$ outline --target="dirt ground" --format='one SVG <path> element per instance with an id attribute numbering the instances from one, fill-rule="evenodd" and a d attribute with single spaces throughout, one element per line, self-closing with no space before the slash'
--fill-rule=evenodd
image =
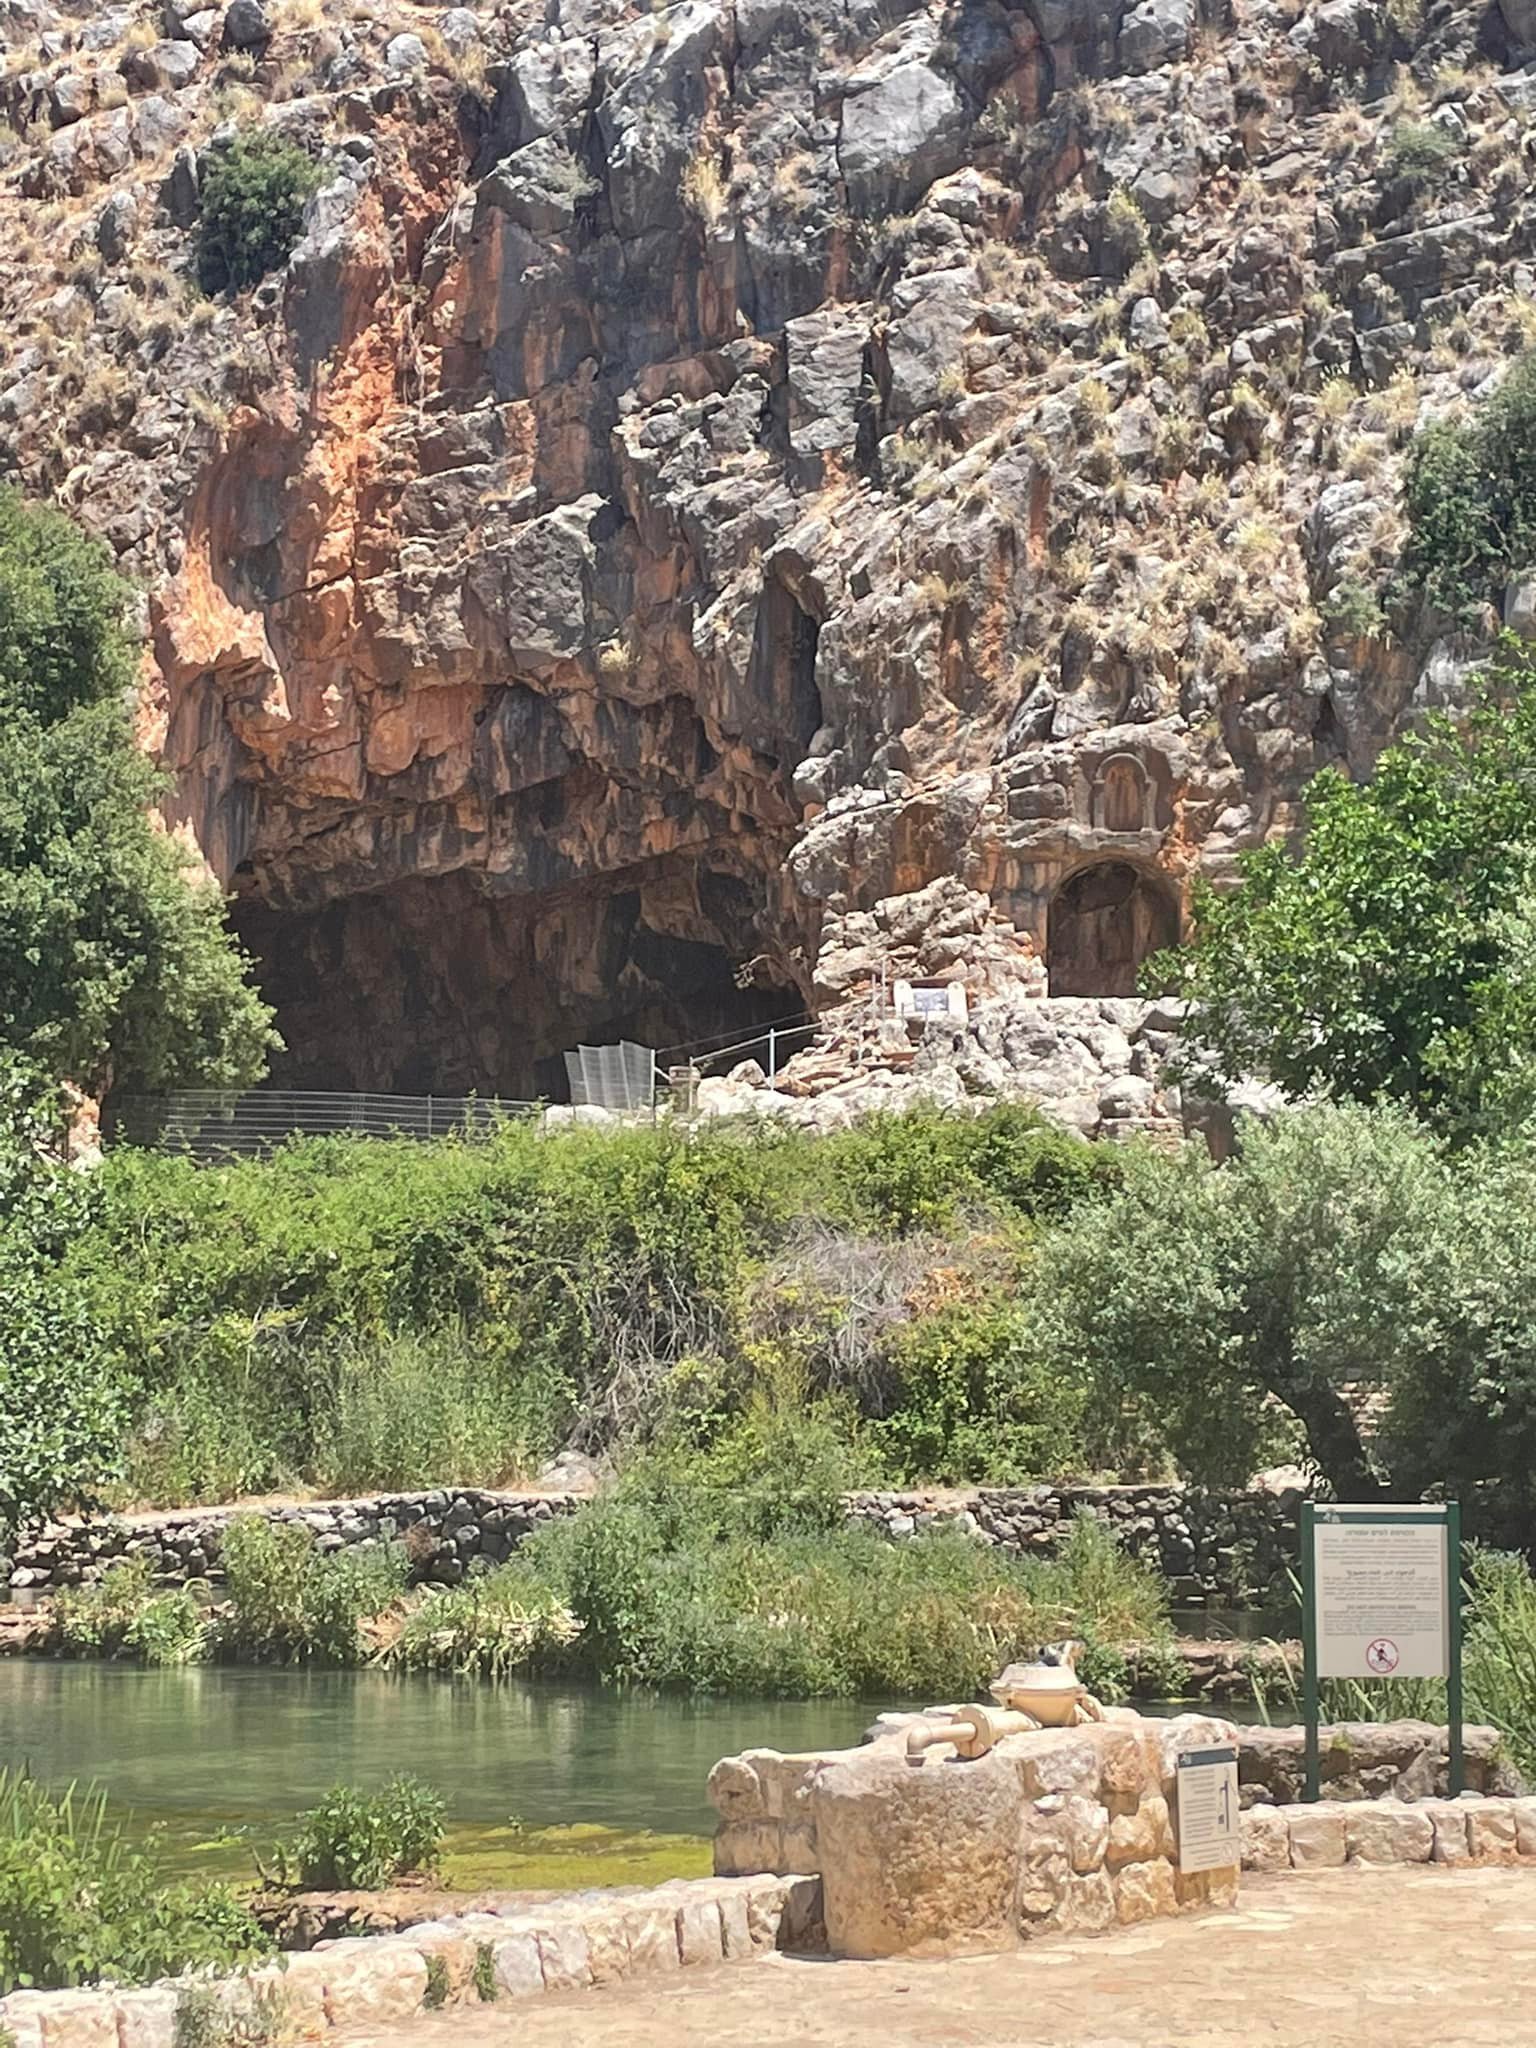
<path id="1" fill-rule="evenodd" d="M 372 2034 L 343 2036 L 354 2048 L 619 2048 L 1024 2048 L 1495 2048 L 1536 2048 L 1536 1869 L 1352 1869 L 1246 1881 L 1238 1910 L 1158 1923 L 1090 1939 L 1045 1940 L 1018 1954 L 977 1959 L 866 1964 L 777 1957 L 533 2003 L 465 2010 Z"/>

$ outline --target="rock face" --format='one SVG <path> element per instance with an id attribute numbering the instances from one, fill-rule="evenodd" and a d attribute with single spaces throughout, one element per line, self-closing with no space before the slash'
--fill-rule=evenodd
<path id="1" fill-rule="evenodd" d="M 1141 957 L 1179 934 L 1188 877 L 1294 825 L 1298 790 L 1323 762 L 1364 769 L 1408 706 L 1456 692 L 1466 651 L 1432 637 L 1360 637 L 1334 593 L 1378 580 L 1396 551 L 1395 470 L 1414 422 L 1483 386 L 1530 328 L 1535 219 L 1522 157 L 1536 86 L 1511 69 L 1529 9 L 1433 9 L 1413 45 L 1395 17 L 1345 1 L 1285 9 L 898 1 L 879 9 L 809 0 L 565 0 L 446 12 L 137 5 L 86 20 L 22 0 L 5 14 L 0 167 L 0 460 L 98 529 L 148 590 L 144 734 L 175 777 L 168 813 L 226 884 L 289 1043 L 279 1079 L 342 1089 L 559 1091 L 563 1047 L 626 1033 L 664 1049 L 881 991 L 892 904 L 950 882 L 985 906 L 984 929 L 945 934 L 933 971 L 995 985 L 1008 933 L 1023 992 L 1090 1001 L 1127 998 Z M 181 305 L 203 175 L 240 120 L 279 125 L 325 167 L 289 266 L 235 304 Z M 1392 153 L 1409 64 L 1461 151 L 1432 189 L 1403 178 Z M 1369 104 L 1329 110 L 1343 77 L 1372 79 Z"/>

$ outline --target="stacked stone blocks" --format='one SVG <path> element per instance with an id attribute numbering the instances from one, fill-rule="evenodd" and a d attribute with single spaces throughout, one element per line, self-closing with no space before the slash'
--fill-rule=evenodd
<path id="1" fill-rule="evenodd" d="M 333 1941 L 234 1976 L 177 1979 L 134 1990 L 104 1987 L 73 1991 L 20 1991 L 0 2000 L 0 2027 L 19 2048 L 178 2048 L 190 2002 L 212 2000 L 225 2039 L 317 2040 L 334 2030 L 378 2027 L 409 2021 L 435 2005 L 475 2004 L 493 1985 L 497 2004 L 751 1957 L 780 1947 L 813 1950 L 822 1945 L 820 1883 L 813 1877 L 760 1876 L 741 1880 L 676 1881 L 644 1891 L 578 1894 L 518 1916 L 474 1913 L 422 1923 L 401 1934 Z"/>

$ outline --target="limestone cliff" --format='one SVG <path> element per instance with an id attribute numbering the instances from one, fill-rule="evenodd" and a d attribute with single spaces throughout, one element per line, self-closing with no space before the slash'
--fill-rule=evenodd
<path id="1" fill-rule="evenodd" d="M 849 999 L 901 944 L 929 972 L 981 959 L 989 986 L 1120 997 L 1145 951 L 1177 933 L 1189 875 L 1293 824 L 1298 789 L 1324 760 L 1362 769 L 1409 706 L 1455 691 L 1465 654 L 1426 618 L 1361 616 L 1396 553 L 1395 464 L 1418 419 L 1479 389 L 1536 330 L 1527 170 L 1536 77 L 1518 68 L 1529 8 L 1212 0 L 688 0 L 639 12 L 622 0 L 390 11 L 317 0 L 81 7 L 8 0 L 0 173 L 0 454 L 104 534 L 148 592 L 145 734 L 176 774 L 172 814 L 227 885 L 290 1044 L 280 1076 L 299 1086 L 532 1090 L 555 1086 L 564 1045 L 623 1032 L 663 1045 Z M 277 122 L 325 165 L 289 267 L 233 303 L 201 301 L 187 280 L 200 181 L 238 124 Z M 940 883 L 948 916 L 893 937 L 903 900 Z"/>

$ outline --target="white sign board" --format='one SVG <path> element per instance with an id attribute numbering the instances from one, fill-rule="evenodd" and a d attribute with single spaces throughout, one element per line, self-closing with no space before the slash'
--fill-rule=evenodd
<path id="1" fill-rule="evenodd" d="M 1239 1865 L 1241 1857 L 1237 1751 L 1232 1745 L 1185 1751 L 1176 1760 L 1179 1869 L 1183 1875 Z"/>
<path id="2" fill-rule="evenodd" d="M 1449 1674 L 1450 1612 L 1446 1514 L 1442 1508 L 1319 1508 L 1314 1513 L 1314 1555 L 1317 1669 L 1320 1678 L 1425 1678 Z"/>

